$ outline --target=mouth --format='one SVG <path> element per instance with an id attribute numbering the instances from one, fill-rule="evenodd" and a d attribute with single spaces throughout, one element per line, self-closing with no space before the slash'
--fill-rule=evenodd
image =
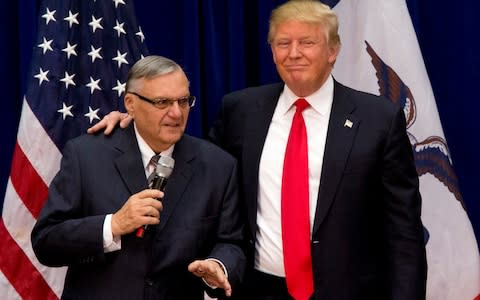
<path id="1" fill-rule="evenodd" d="M 171 122 L 164 123 L 163 126 L 164 129 L 169 132 L 177 132 L 184 129 L 183 126 L 184 126 L 182 122 L 169 121 Z"/>
<path id="2" fill-rule="evenodd" d="M 178 123 L 174 123 L 176 124 L 165 124 L 164 127 L 168 130 L 176 130 L 180 128 L 180 124 Z"/>
<path id="3" fill-rule="evenodd" d="M 177 127 L 181 126 L 182 122 L 179 118 L 169 118 L 169 120 L 163 120 L 162 125 L 166 127 Z"/>
<path id="4" fill-rule="evenodd" d="M 290 66 L 285 66 L 285 69 L 288 71 L 301 71 L 306 69 L 308 67 L 304 65 L 288 65 Z"/>

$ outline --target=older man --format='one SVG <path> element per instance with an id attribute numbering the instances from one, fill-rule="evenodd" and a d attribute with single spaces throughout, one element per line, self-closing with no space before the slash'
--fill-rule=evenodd
<path id="1" fill-rule="evenodd" d="M 185 135 L 184 131 L 190 109 L 196 98 L 190 95 L 188 79 L 183 71 L 175 62 L 161 56 L 149 56 L 137 62 L 129 72 L 125 98 L 125 107 L 134 121 L 129 127 L 115 131 L 111 137 L 86 135 L 72 140 L 66 145 L 60 170 L 50 186 L 48 200 L 32 232 L 32 246 L 40 262 L 50 266 L 68 266 L 62 299 L 203 299 L 204 288 L 217 295 L 232 295 L 232 288 L 242 278 L 245 260 L 240 245 L 242 238 L 242 225 L 239 218 L 236 162 L 233 157 L 210 143 Z M 163 192 L 147 188 L 147 178 L 154 170 L 159 158 L 170 157 L 174 159 L 173 171 Z M 134 233 L 148 225 L 143 237 Z"/>

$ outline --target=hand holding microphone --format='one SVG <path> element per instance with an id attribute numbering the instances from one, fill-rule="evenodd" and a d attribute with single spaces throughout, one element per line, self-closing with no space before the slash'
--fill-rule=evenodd
<path id="1" fill-rule="evenodd" d="M 160 156 L 155 171 L 154 169 L 155 174 L 153 179 L 149 185 L 151 189 L 155 189 L 159 190 L 163 192 L 165 188 L 167 181 L 173 170 L 174 164 L 174 159 L 170 157 L 164 156 Z M 142 238 L 144 235 L 146 228 L 147 230 L 147 224 L 137 229 L 136 234 L 137 237 Z"/>

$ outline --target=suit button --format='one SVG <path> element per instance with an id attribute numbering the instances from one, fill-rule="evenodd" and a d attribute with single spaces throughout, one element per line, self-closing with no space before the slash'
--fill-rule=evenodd
<path id="1" fill-rule="evenodd" d="M 153 282 L 150 278 L 146 278 L 145 280 L 145 284 L 148 286 L 153 286 Z"/>

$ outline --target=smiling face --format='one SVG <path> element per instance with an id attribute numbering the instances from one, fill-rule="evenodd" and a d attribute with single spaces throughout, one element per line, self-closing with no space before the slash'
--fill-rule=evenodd
<path id="1" fill-rule="evenodd" d="M 320 24 L 292 20 L 288 20 L 277 24 L 271 42 L 271 46 L 274 62 L 281 78 L 294 93 L 300 97 L 305 97 L 310 95 L 321 87 L 330 74 L 339 51 L 339 47 L 333 46 L 329 46 L 326 33 Z"/>
<path id="2" fill-rule="evenodd" d="M 182 136 L 185 130 L 190 107 L 181 108 L 176 100 L 169 107 L 162 109 L 157 108 L 152 104 L 140 99 L 137 95 L 126 93 L 125 98 L 125 106 L 128 112 L 133 118 L 136 126 L 139 133 L 149 146 L 156 152 L 161 152 L 177 142 Z M 173 72 L 157 76 L 150 79 L 142 78 L 135 80 L 131 85 L 130 91 L 135 92 L 149 99 L 176 99 L 190 95 L 189 90 L 189 82 L 182 69 L 178 69 Z"/>

